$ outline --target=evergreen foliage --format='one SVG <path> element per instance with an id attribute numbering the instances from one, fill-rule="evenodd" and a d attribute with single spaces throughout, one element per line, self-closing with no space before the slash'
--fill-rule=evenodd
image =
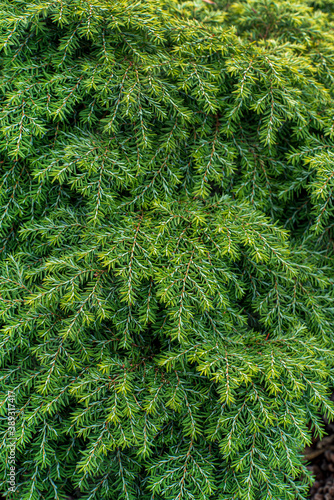
<path id="1" fill-rule="evenodd" d="M 250 0 L 220 5 L 195 2 L 104 0 L 0 0 L 1 93 L 0 164 L 1 455 L 1 491 L 7 496 L 8 460 L 7 390 L 15 391 L 17 480 L 16 497 L 22 500 L 64 500 L 77 488 L 83 500 L 305 500 L 311 478 L 302 457 L 302 448 L 310 442 L 312 432 L 324 435 L 319 412 L 334 416 L 334 407 L 328 396 L 333 383 L 333 266 L 334 112 L 333 1 Z"/>

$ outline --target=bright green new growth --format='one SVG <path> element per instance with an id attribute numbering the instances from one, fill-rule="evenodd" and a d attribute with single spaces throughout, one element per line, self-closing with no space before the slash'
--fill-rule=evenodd
<path id="1" fill-rule="evenodd" d="M 302 458 L 302 448 L 310 442 L 312 432 L 323 435 L 319 412 L 334 416 L 334 407 L 328 397 L 333 381 L 333 274 L 334 103 L 332 94 L 334 75 L 332 4 L 258 0 L 215 7 L 202 2 L 74 0 L 0 0 L 0 44 L 1 50 L 0 215 L 1 406 L 1 492 L 8 493 L 8 463 L 7 390 L 15 390 L 17 483 L 15 497 L 21 500 L 63 500 L 77 488 L 82 499 L 143 500 L 305 500 L 311 479 Z"/>

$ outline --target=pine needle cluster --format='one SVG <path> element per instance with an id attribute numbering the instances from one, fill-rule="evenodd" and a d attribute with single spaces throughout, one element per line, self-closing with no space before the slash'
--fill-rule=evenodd
<path id="1" fill-rule="evenodd" d="M 180 2 L 168 0 L 0 0 L 0 363 L 0 446 L 1 492 L 9 497 L 7 391 L 15 393 L 16 484 L 14 498 L 25 500 L 66 500 L 76 489 L 84 500 L 305 500 L 311 479 L 302 455 L 303 447 L 311 442 L 312 433 L 324 435 L 320 413 L 334 417 L 334 404 L 328 399 L 333 382 L 334 266 L 333 254 L 334 126 L 334 1 L 250 0 L 232 3 Z"/>

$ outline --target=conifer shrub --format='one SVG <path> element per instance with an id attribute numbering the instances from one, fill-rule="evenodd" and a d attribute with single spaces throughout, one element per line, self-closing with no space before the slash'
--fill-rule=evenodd
<path id="1" fill-rule="evenodd" d="M 1 96 L 0 160 L 1 494 L 23 500 L 65 500 L 74 490 L 81 499 L 144 500 L 305 500 L 311 479 L 301 453 L 313 435 L 324 435 L 320 414 L 334 415 L 329 395 L 333 382 L 333 300 L 334 76 L 332 2 L 249 0 L 232 4 L 211 5 L 201 2 L 102 0 L 0 0 Z M 9 400 L 16 409 L 15 425 L 8 426 Z M 15 439 L 15 460 L 8 459 L 12 435 Z M 9 484 L 11 463 L 16 472 L 15 487 Z"/>

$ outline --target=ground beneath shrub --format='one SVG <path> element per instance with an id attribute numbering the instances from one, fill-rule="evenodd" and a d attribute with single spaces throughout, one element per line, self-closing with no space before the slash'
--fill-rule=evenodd
<path id="1" fill-rule="evenodd" d="M 313 439 L 313 443 L 311 447 L 305 449 L 305 458 L 311 463 L 308 467 L 315 477 L 315 481 L 310 491 L 309 500 L 334 500 L 334 423 L 329 424 L 327 419 L 323 416 L 327 436 L 321 440 Z M 334 393 L 331 398 L 334 402 Z"/>

